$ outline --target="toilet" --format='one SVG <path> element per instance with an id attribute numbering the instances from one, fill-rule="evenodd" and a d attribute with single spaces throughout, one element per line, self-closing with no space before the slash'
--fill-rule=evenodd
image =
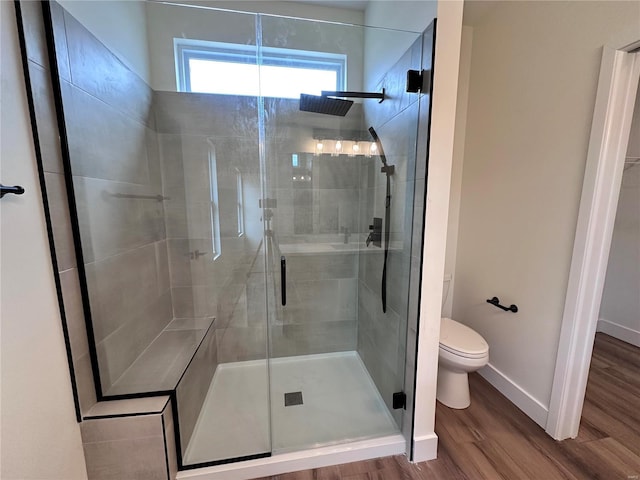
<path id="1" fill-rule="evenodd" d="M 450 408 L 459 409 L 467 408 L 470 404 L 470 399 L 468 379 L 468 373 L 478 370 L 487 364 L 489 359 L 489 346 L 482 336 L 470 328 L 449 318 L 443 317 L 441 321 L 437 386 L 437 400 Z"/>

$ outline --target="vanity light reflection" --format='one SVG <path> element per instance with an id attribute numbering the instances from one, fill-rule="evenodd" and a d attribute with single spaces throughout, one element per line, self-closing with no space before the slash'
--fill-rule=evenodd
<path id="1" fill-rule="evenodd" d="M 357 140 L 351 141 L 346 141 L 340 138 L 334 140 L 320 139 L 316 140 L 314 144 L 314 148 L 313 152 L 314 156 L 320 156 L 324 154 L 330 154 L 333 158 L 345 153 L 350 157 L 358 156 L 362 155 L 368 157 L 376 155 L 378 150 L 375 142 L 365 142 Z"/>

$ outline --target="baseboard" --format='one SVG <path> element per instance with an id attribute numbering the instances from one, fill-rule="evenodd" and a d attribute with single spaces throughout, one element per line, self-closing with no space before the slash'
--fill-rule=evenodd
<path id="1" fill-rule="evenodd" d="M 548 412 L 547 408 L 499 370 L 489 363 L 488 365 L 478 371 L 483 378 L 484 378 L 528 416 L 544 429 L 546 427 Z"/>
<path id="2" fill-rule="evenodd" d="M 417 462 L 432 460 L 437 458 L 437 452 L 438 438 L 435 433 L 431 433 L 431 434 L 414 438 L 413 456 L 412 461 Z"/>
<path id="3" fill-rule="evenodd" d="M 597 323 L 597 332 L 601 332 L 625 342 L 635 346 L 640 347 L 640 332 L 604 319 L 599 319 Z"/>

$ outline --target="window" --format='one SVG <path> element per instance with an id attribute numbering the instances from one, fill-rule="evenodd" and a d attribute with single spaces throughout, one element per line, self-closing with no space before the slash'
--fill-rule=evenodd
<path id="1" fill-rule="evenodd" d="M 303 93 L 319 95 L 322 90 L 344 90 L 346 83 L 346 55 L 329 53 L 267 47 L 262 47 L 262 65 L 257 64 L 257 46 L 232 44 L 181 39 L 174 39 L 178 91 L 234 95 L 288 98 L 298 98 Z"/>
<path id="2" fill-rule="evenodd" d="M 217 162 L 215 144 L 209 139 L 207 141 L 209 145 L 209 171 L 210 193 L 210 219 L 212 238 L 212 257 L 214 261 L 217 258 L 221 255 L 220 230 L 220 219 L 218 193 Z"/>

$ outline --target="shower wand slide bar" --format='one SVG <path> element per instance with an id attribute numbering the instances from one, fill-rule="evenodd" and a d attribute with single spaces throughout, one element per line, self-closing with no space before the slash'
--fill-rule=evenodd
<path id="1" fill-rule="evenodd" d="M 322 91 L 321 94 L 322 97 L 330 96 L 332 97 L 355 98 L 366 98 L 379 99 L 379 103 L 382 103 L 386 97 L 385 96 L 385 89 L 383 88 L 381 93 L 366 92 L 344 91 Z"/>
<path id="2" fill-rule="evenodd" d="M 505 306 L 500 304 L 500 302 L 499 298 L 494 296 L 490 299 L 487 299 L 486 302 L 491 304 L 505 311 L 510 311 L 514 313 L 518 313 L 518 308 L 517 306 L 513 304 L 508 307 Z"/>

